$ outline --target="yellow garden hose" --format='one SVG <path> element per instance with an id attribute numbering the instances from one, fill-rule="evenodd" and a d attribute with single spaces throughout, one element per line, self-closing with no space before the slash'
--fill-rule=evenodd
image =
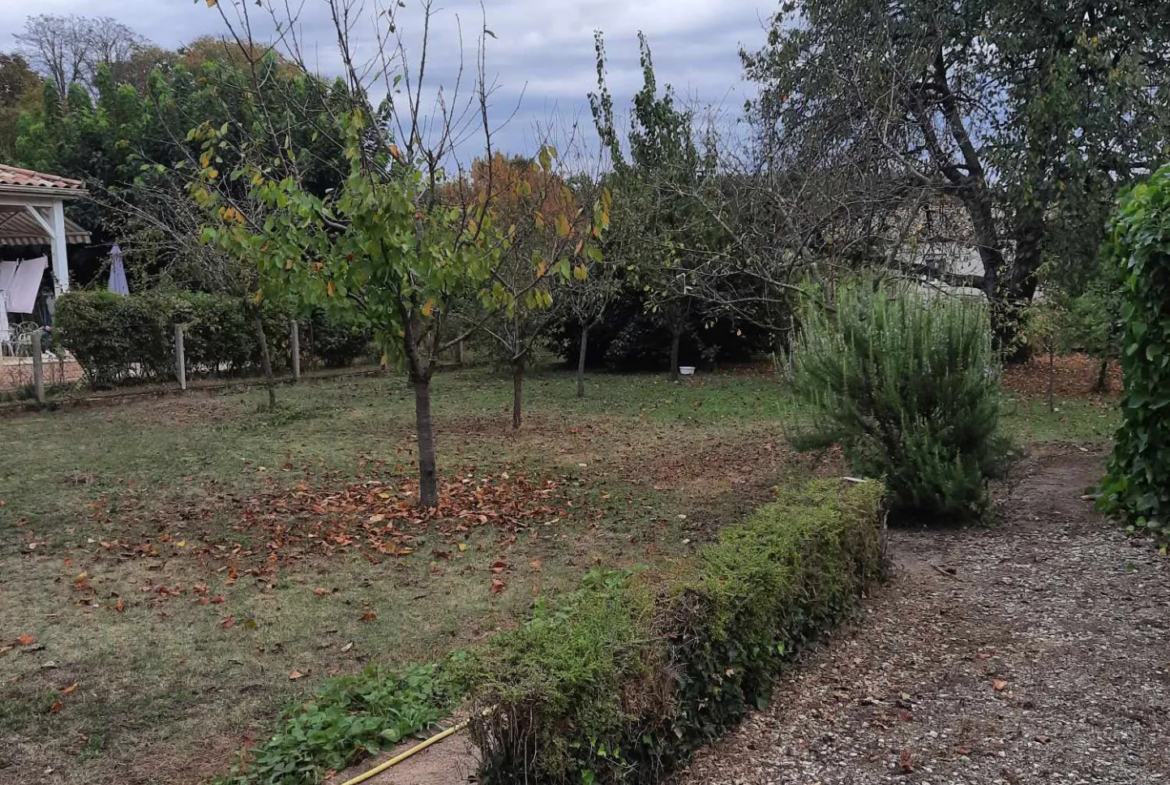
<path id="1" fill-rule="evenodd" d="M 471 718 L 469 718 L 441 732 L 366 772 L 341 784 L 344 785 L 357 785 L 409 758 L 417 753 L 442 740 L 470 726 Z M 493 711 L 494 706 L 483 711 L 485 716 Z"/>

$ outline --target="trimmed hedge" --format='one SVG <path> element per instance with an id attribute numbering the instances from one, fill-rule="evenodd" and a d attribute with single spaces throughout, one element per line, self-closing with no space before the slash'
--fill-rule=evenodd
<path id="1" fill-rule="evenodd" d="M 261 354 L 251 314 L 239 299 L 223 295 L 181 291 L 157 292 L 122 296 L 106 291 L 69 292 L 58 299 L 53 338 L 79 362 L 91 386 L 100 388 L 135 382 L 155 382 L 174 378 L 174 324 L 184 324 L 184 345 L 188 376 L 234 376 L 260 372 Z M 342 367 L 365 353 L 371 337 L 365 329 L 315 313 L 309 330 L 302 329 L 302 357 L 315 357 L 329 367 Z M 292 311 L 266 302 L 261 310 L 267 340 L 275 368 L 285 365 L 290 351 L 288 322 Z"/>
<path id="2" fill-rule="evenodd" d="M 483 755 L 481 780 L 486 783 L 648 783 L 688 759 L 692 753 L 752 709 L 766 705 L 774 677 L 806 642 L 835 625 L 863 590 L 882 573 L 884 541 L 883 487 L 877 482 L 855 484 L 818 480 L 762 508 L 744 523 L 725 530 L 718 541 L 670 572 L 592 572 L 582 589 L 557 606 L 542 604 L 523 627 L 500 635 L 471 654 L 463 667 L 474 706 L 472 734 Z"/>
<path id="3" fill-rule="evenodd" d="M 1113 450 L 1102 485 L 1099 506 L 1104 510 L 1121 516 L 1131 529 L 1152 532 L 1162 538 L 1164 548 L 1170 545 L 1170 350 L 1170 165 L 1164 166 L 1145 182 L 1135 186 L 1121 198 L 1118 213 L 1113 222 L 1106 258 L 1122 282 L 1120 294 L 1124 334 L 1120 361 L 1124 380 L 1124 395 L 1121 403 L 1122 423 L 1116 433 Z"/>

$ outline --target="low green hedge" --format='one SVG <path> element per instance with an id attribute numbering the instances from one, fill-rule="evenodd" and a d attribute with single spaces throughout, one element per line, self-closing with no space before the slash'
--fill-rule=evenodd
<path id="1" fill-rule="evenodd" d="M 259 373 L 261 365 L 260 347 L 248 307 L 237 298 L 222 295 L 181 291 L 160 291 L 124 296 L 105 291 L 69 292 L 58 299 L 53 331 L 54 341 L 75 356 L 91 386 L 100 388 L 135 382 L 157 382 L 175 377 L 174 324 L 184 324 L 184 347 L 188 377 L 213 376 L 234 376 Z M 302 360 L 318 359 L 328 367 L 341 367 L 365 353 L 371 337 L 363 328 L 316 313 L 302 329 Z M 287 366 L 290 354 L 289 309 L 267 302 L 260 311 L 275 369 Z"/>
<path id="2" fill-rule="evenodd" d="M 689 758 L 692 753 L 751 710 L 767 703 L 774 677 L 804 644 L 836 623 L 882 569 L 884 515 L 880 483 L 814 482 L 763 507 L 744 523 L 728 529 L 696 558 L 667 572 L 593 573 L 581 590 L 555 606 L 541 605 L 523 627 L 500 635 L 468 656 L 463 677 L 476 710 L 472 733 L 483 754 L 481 778 L 484 783 L 648 783 Z"/>

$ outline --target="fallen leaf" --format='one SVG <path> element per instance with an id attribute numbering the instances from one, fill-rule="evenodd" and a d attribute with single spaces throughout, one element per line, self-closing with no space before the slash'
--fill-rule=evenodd
<path id="1" fill-rule="evenodd" d="M 322 587 L 318 587 L 313 590 L 314 595 L 320 596 L 328 594 L 329 592 L 328 590 Z"/>
<path id="2" fill-rule="evenodd" d="M 501 594 L 506 588 L 505 582 L 497 578 L 492 580 L 490 590 L 492 594 Z"/>
<path id="3" fill-rule="evenodd" d="M 210 604 L 222 604 L 226 601 L 223 595 L 218 595 L 211 598 L 209 601 Z"/>
<path id="4" fill-rule="evenodd" d="M 116 611 L 120 613 L 124 611 L 124 604 L 122 598 L 119 598 L 116 603 L 114 607 Z"/>
<path id="5" fill-rule="evenodd" d="M 74 683 L 67 687 L 60 690 L 61 694 L 66 695 L 72 694 L 78 688 L 79 684 L 78 682 L 74 682 Z"/>
<path id="6" fill-rule="evenodd" d="M 535 571 L 539 571 L 543 568 L 543 563 L 539 558 L 530 562 L 530 567 Z"/>
<path id="7" fill-rule="evenodd" d="M 290 671 L 289 678 L 291 680 L 297 680 L 302 678 L 306 675 L 296 670 Z"/>
<path id="8" fill-rule="evenodd" d="M 228 616 L 221 619 L 220 626 L 226 629 L 229 629 L 233 627 L 235 623 L 234 616 Z"/>
<path id="9" fill-rule="evenodd" d="M 465 542 L 461 542 L 459 543 L 458 544 L 458 549 L 461 553 L 462 552 L 466 551 L 468 546 Z"/>
<path id="10" fill-rule="evenodd" d="M 900 754 L 899 759 L 899 768 L 901 772 L 907 774 L 915 772 L 911 754 L 909 750 L 903 749 Z"/>
<path id="11" fill-rule="evenodd" d="M 359 621 L 364 622 L 371 622 L 377 619 L 377 614 L 373 612 L 365 612 L 359 619 Z"/>
<path id="12" fill-rule="evenodd" d="M 995 691 L 1002 691 L 1007 688 L 1008 682 L 1004 680 L 1000 679 L 992 679 L 992 685 Z"/>
<path id="13" fill-rule="evenodd" d="M 28 646 L 34 644 L 36 640 L 35 636 L 27 635 L 23 635 L 17 638 L 20 645 L 24 646 Z"/>
<path id="14" fill-rule="evenodd" d="M 490 569 L 493 573 L 498 574 L 504 572 L 507 568 L 507 564 L 503 560 L 499 560 L 492 564 Z"/>
<path id="15" fill-rule="evenodd" d="M 349 642 L 341 647 L 341 652 L 346 653 L 353 649 L 355 643 Z"/>
<path id="16" fill-rule="evenodd" d="M 61 711 L 62 707 L 62 703 L 58 700 L 59 701 L 55 701 L 50 710 L 55 713 Z"/>

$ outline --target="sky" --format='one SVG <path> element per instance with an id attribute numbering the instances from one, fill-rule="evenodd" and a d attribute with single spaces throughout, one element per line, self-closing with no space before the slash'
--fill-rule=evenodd
<path id="1" fill-rule="evenodd" d="M 715 107 L 726 118 L 734 118 L 754 89 L 743 81 L 738 52 L 741 46 L 756 50 L 764 41 L 764 25 L 777 4 L 761 0 L 482 0 L 434 0 L 428 82 L 450 90 L 458 70 L 461 26 L 465 66 L 474 66 L 476 36 L 485 22 L 496 38 L 486 38 L 486 75 L 496 87 L 490 101 L 496 148 L 514 152 L 532 152 L 551 124 L 557 141 L 564 146 L 575 121 L 583 126 L 577 139 L 595 144 L 586 96 L 596 85 L 593 46 L 594 29 L 604 31 L 609 62 L 609 86 L 619 113 L 642 83 L 638 62 L 637 32 L 642 30 L 650 41 L 659 85 L 671 84 L 686 103 Z M 41 0 L 34 3 L 6 2 L 0 2 L 0 51 L 13 50 L 28 13 L 113 17 L 159 45 L 172 49 L 201 35 L 225 33 L 226 29 L 220 15 L 202 0 Z M 296 30 L 309 64 L 325 74 L 337 74 L 341 64 L 325 0 L 288 0 L 298 12 Z M 373 13 L 383 0 L 365 0 L 364 14 L 353 28 L 358 60 L 365 61 L 377 51 Z M 421 27 L 421 0 L 407 0 L 398 24 L 416 57 Z M 249 5 L 259 38 L 271 37 L 274 27 L 261 9 Z M 473 136 L 463 146 L 474 147 L 479 143 Z"/>

